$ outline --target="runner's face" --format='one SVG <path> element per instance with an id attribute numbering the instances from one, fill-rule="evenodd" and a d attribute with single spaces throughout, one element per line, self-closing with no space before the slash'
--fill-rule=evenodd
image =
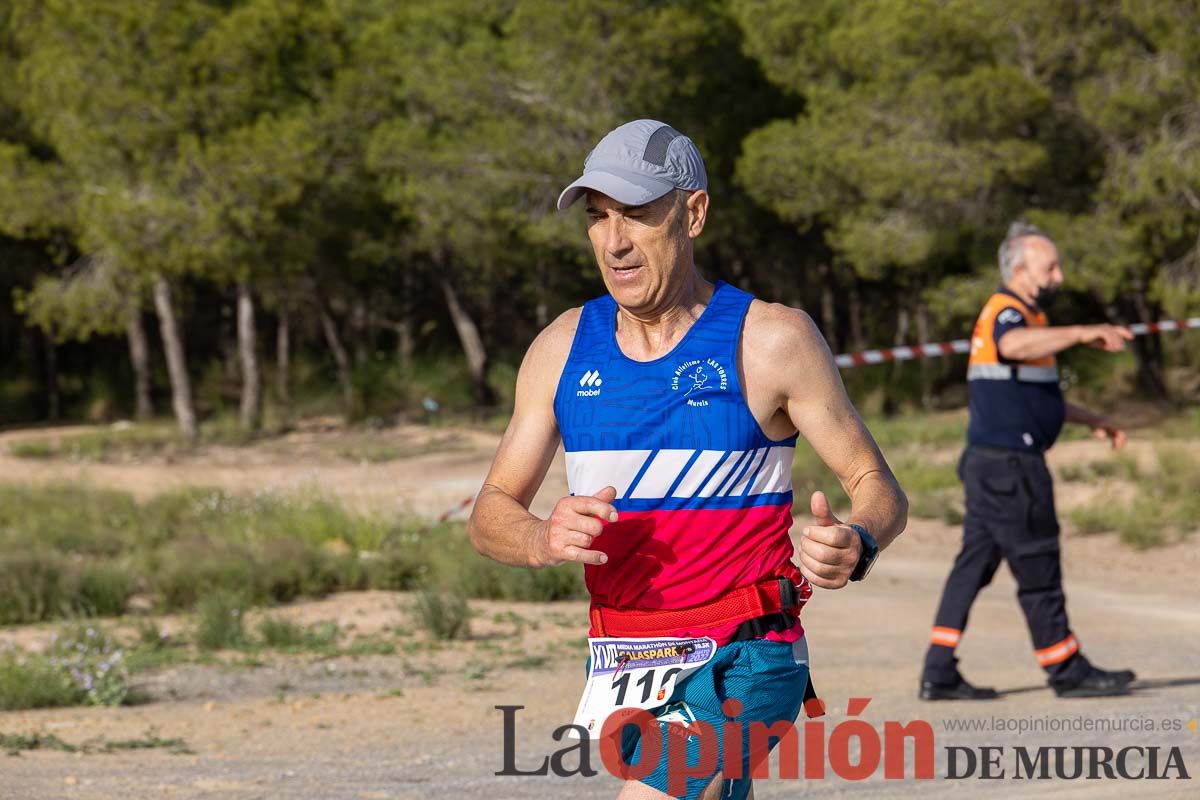
<path id="1" fill-rule="evenodd" d="M 587 197 L 588 234 L 607 289 L 620 305 L 631 310 L 660 308 L 672 301 L 670 289 L 692 267 L 691 241 L 702 226 L 687 205 L 676 202 L 675 191 L 642 206 L 626 206 L 603 194 L 589 190 Z M 692 194 L 693 204 L 702 192 Z"/>

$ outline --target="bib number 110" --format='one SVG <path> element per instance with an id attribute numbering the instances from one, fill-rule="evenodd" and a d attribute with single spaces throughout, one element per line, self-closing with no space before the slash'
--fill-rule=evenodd
<path id="1" fill-rule="evenodd" d="M 655 669 L 646 670 L 633 684 L 642 687 L 642 696 L 640 702 L 644 703 L 648 702 L 655 685 L 656 674 L 662 676 L 657 688 L 664 690 L 675 675 L 681 672 L 680 668 L 676 667 L 660 672 Z M 618 690 L 615 703 L 618 706 L 623 706 L 632 675 L 626 672 L 613 682 L 612 686 Z"/>

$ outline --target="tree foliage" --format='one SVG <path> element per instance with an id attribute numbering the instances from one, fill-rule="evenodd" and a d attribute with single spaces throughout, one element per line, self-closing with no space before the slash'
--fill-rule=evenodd
<path id="1" fill-rule="evenodd" d="M 89 355 L 150 306 L 156 281 L 172 281 L 195 375 L 229 359 L 235 296 L 254 303 L 252 319 L 274 324 L 341 381 L 346 411 L 360 414 L 380 364 L 463 350 L 480 400 L 491 398 L 490 364 L 514 357 L 553 314 L 602 290 L 577 215 L 556 213 L 554 200 L 602 133 L 633 117 L 662 118 L 698 141 L 708 166 L 714 212 L 698 253 L 702 271 L 812 311 L 832 343 L 852 346 L 961 335 L 996 280 L 995 244 L 1013 217 L 1028 216 L 1060 240 L 1072 293 L 1065 317 L 1138 321 L 1193 312 L 1200 300 L 1200 10 L 1192 0 L 809 0 L 659 0 L 610 4 L 541 0 L 146 0 L 0 0 L 0 290 L 13 294 L 14 308 L 0 314 L 10 371 L 44 371 L 27 340 L 37 329 L 61 344 L 68 371 L 95 370 Z M 1164 394 L 1166 356 L 1190 357 L 1188 347 L 1138 340 L 1142 386 Z M 962 380 L 957 366 L 922 370 L 922 395 Z M 905 391 L 893 374 L 862 380 Z M 422 398 L 404 395 L 394 408 L 412 408 Z M 285 347 L 275 368 L 287 375 Z"/>

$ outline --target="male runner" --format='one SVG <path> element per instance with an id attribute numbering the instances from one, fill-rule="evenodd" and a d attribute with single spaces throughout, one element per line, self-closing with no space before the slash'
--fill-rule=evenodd
<path id="1" fill-rule="evenodd" d="M 823 338 L 805 312 L 755 299 L 727 283 L 706 281 L 694 265 L 693 244 L 704 228 L 709 204 L 703 161 L 691 140 L 661 122 L 639 119 L 609 132 L 589 155 L 582 175 L 558 199 L 561 210 L 586 194 L 588 235 L 608 294 L 561 314 L 530 346 L 517 377 L 514 413 L 469 520 L 470 536 L 481 553 L 507 564 L 530 567 L 582 562 L 592 601 L 590 636 L 711 636 L 718 645 L 714 658 L 675 689 L 662 708 L 710 723 L 722 734 L 722 699 L 734 696 L 744 707 L 740 722 L 795 720 L 809 680 L 798 610 L 815 586 L 834 590 L 861 576 L 906 524 L 907 499 L 850 402 Z M 791 462 L 800 433 L 838 477 L 853 503 L 846 524 L 835 518 L 822 491 L 809 499 L 814 522 L 803 530 L 797 570 L 791 539 Z M 544 521 L 528 511 L 561 439 L 565 448 L 570 492 Z M 686 797 L 747 797 L 749 779 L 722 781 L 715 772 L 688 781 Z M 641 781 L 626 781 L 619 798 L 664 798 L 670 769 L 665 743 L 657 769 Z M 640 763 L 641 742 L 627 740 L 630 763 Z"/>
<path id="2" fill-rule="evenodd" d="M 924 700 L 996 698 L 995 689 L 970 685 L 958 671 L 955 652 L 977 593 L 990 582 L 1003 557 L 1018 585 L 1018 598 L 1030 632 L 1036 659 L 1059 697 L 1125 694 L 1135 676 L 1130 670 L 1106 671 L 1090 665 L 1068 623 L 1061 574 L 1058 520 L 1055 513 L 1052 480 L 1042 454 L 1054 443 L 1065 421 L 1088 425 L 1099 438 L 1110 438 L 1115 449 L 1124 445 L 1126 433 L 1108 419 L 1063 401 L 1054 354 L 1083 343 L 1111 352 L 1121 351 L 1132 335 L 1128 328 L 1109 324 L 1049 327 L 1044 310 L 1064 282 L 1057 248 L 1045 232 L 1023 223 L 1013 223 L 997 254 L 1003 285 L 989 300 L 975 325 L 968 368 L 969 408 L 968 445 L 958 465 L 966 497 L 962 547 L 948 575 L 927 650 L 919 695 Z"/>

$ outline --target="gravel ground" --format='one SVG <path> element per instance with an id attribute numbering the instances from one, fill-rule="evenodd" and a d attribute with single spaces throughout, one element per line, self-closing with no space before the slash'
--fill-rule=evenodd
<path id="1" fill-rule="evenodd" d="M 620 787 L 593 752 L 594 778 L 496 776 L 503 763 L 502 717 L 496 705 L 524 705 L 517 719 L 517 763 L 526 768 L 563 745 L 550 738 L 554 728 L 570 721 L 583 683 L 584 604 L 472 603 L 478 611 L 473 640 L 436 647 L 416 636 L 398 637 L 395 655 L 323 658 L 312 655 L 265 655 L 261 666 L 195 664 L 174 666 L 144 678 L 154 702 L 116 709 L 80 708 L 0 713 L 0 734 L 50 733 L 69 743 L 157 736 L 185 740 L 186 754 L 157 749 L 80 754 L 41 750 L 0 757 L 0 800 L 183 798 L 339 800 L 353 798 L 612 798 Z M 1200 549 L 1193 543 L 1136 553 L 1109 536 L 1067 537 L 1063 545 L 1071 621 L 1089 657 L 1103 667 L 1134 667 L 1141 677 L 1133 695 L 1114 699 L 1059 700 L 1047 689 L 1030 653 L 1028 637 L 1006 569 L 981 595 L 960 651 L 964 672 L 975 683 L 996 685 L 1005 695 L 990 703 L 922 703 L 915 698 L 920 664 L 941 583 L 956 549 L 957 529 L 916 519 L 863 584 L 817 595 L 804 612 L 817 688 L 828 705 L 827 732 L 844 720 L 849 697 L 872 698 L 861 717 L 880 729 L 886 721 L 927 720 L 935 730 L 937 779 L 883 780 L 882 769 L 865 781 L 773 779 L 756 785 L 758 798 L 857 796 L 864 797 L 945 796 L 975 793 L 1009 797 L 1198 797 L 1196 780 L 946 780 L 945 747 L 1003 746 L 1009 774 L 1017 745 L 1130 745 L 1178 747 L 1190 775 L 1200 774 L 1200 734 L 1189 730 L 1060 732 L 950 731 L 951 721 L 1057 724 L 1129 725 L 1149 719 L 1181 725 L 1200 716 Z M 286 482 L 288 474 L 314 473 L 322 487 L 380 509 L 402 502 L 432 514 L 477 486 L 491 457 L 492 438 L 468 449 L 377 465 L 300 464 L 292 453 L 210 468 L 198 460 L 181 466 L 186 476 L 160 465 L 73 465 L 57 476 L 125 486 L 144 479 L 159 487 L 204 476 L 223 484 L 246 486 Z M 295 605 L 283 611 L 305 623 L 332 618 L 364 635 L 383 635 L 400 620 L 402 597 L 373 591 Z M 52 465 L 12 460 L 0 445 L 0 478 L 52 479 Z M 1099 443 L 1070 442 L 1055 450 L 1055 459 L 1101 458 Z M 561 458 L 534 507 L 545 510 L 563 490 Z M 51 628 L 0 630 L 0 639 L 33 647 Z M 509 611 L 529 622 L 519 628 L 496 617 Z"/>

